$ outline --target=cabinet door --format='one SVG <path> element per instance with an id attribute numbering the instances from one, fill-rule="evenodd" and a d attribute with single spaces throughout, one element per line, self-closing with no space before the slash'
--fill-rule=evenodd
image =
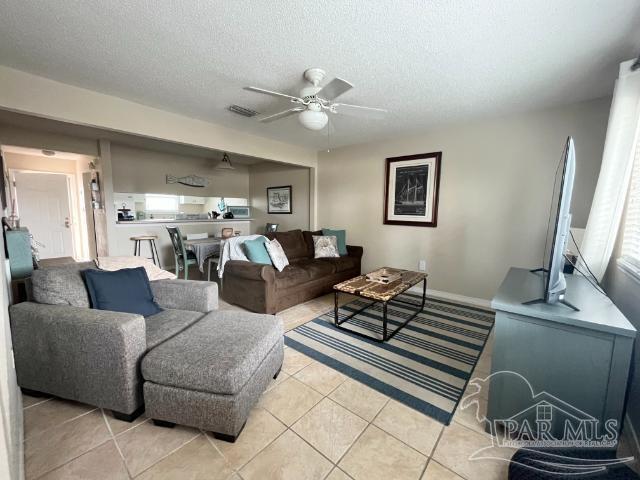
<path id="1" fill-rule="evenodd" d="M 498 312 L 496 316 L 496 336 L 492 358 L 492 374 L 488 413 L 490 419 L 507 419 L 534 406 L 542 397 L 533 398 L 527 384 L 529 382 L 535 396 L 544 392 L 601 421 L 606 420 L 603 416 L 607 399 L 611 362 L 615 339 L 613 335 L 553 323 L 541 320 Z"/>
<path id="2" fill-rule="evenodd" d="M 180 203 L 183 204 L 199 204 L 203 205 L 205 202 L 205 198 L 203 197 L 189 196 L 180 196 Z"/>

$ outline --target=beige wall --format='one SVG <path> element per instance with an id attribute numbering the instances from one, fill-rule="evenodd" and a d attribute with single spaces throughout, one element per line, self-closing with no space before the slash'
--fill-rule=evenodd
<path id="1" fill-rule="evenodd" d="M 120 98 L 69 85 L 6 67 L 0 65 L 0 108 L 80 124 L 135 134 L 182 143 L 306 166 L 316 166 L 317 155 L 315 150 L 292 145 L 235 130 L 222 126 L 146 106 Z"/>
<path id="2" fill-rule="evenodd" d="M 98 156 L 98 145 L 95 139 L 80 138 L 76 136 L 57 133 L 46 132 L 38 129 L 23 128 L 5 123 L 0 123 L 0 144 L 40 149 L 45 149 L 82 154 L 94 157 Z"/>
<path id="3" fill-rule="evenodd" d="M 250 203 L 252 207 L 252 216 L 255 220 L 252 225 L 252 232 L 262 234 L 266 223 L 278 223 L 280 231 L 296 229 L 308 230 L 310 223 L 310 169 L 271 163 L 262 163 L 250 166 Z M 267 214 L 267 187 L 292 185 L 292 214 Z"/>
<path id="4" fill-rule="evenodd" d="M 223 196 L 249 198 L 249 172 L 247 166 L 236 164 L 234 170 L 215 170 L 216 160 L 191 156 L 178 155 L 130 147 L 111 143 L 111 161 L 114 192 L 135 193 L 157 193 L 199 196 Z M 179 177 L 193 174 L 207 178 L 211 181 L 207 187 L 201 188 L 196 188 L 178 184 L 166 184 L 166 178 L 167 173 Z"/>
<path id="5" fill-rule="evenodd" d="M 574 226 L 585 227 L 596 182 L 603 149 L 610 99 L 606 98 L 554 109 L 448 127 L 415 136 L 359 146 L 347 147 L 320 154 L 318 161 L 318 217 L 320 226 L 347 229 L 347 243 L 364 246 L 363 268 L 367 270 L 383 265 L 417 269 L 419 259 L 426 259 L 430 288 L 443 291 L 488 299 L 492 297 L 510 266 L 537 267 L 541 264 L 555 170 L 567 135 L 574 135 L 577 152 L 577 170 L 573 200 Z M 443 151 L 437 228 L 385 226 L 382 222 L 385 157 Z"/>
<path id="6" fill-rule="evenodd" d="M 36 171 L 62 173 L 76 174 L 76 160 L 63 159 L 52 157 L 46 157 L 13 153 L 9 152 L 3 155 L 5 159 L 5 166 L 9 169 L 19 169 Z"/>

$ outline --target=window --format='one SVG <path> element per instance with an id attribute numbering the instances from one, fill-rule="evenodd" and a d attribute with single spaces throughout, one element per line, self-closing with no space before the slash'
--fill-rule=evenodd
<path id="1" fill-rule="evenodd" d="M 167 213 L 178 212 L 179 205 L 178 201 L 180 197 L 172 195 L 145 194 L 145 210 L 149 212 L 160 212 Z"/>
<path id="2" fill-rule="evenodd" d="M 635 154 L 628 194 L 627 209 L 623 233 L 622 255 L 621 259 L 624 266 L 634 274 L 640 275 L 640 140 L 636 145 Z"/>
<path id="3" fill-rule="evenodd" d="M 548 404 L 538 404 L 537 407 L 537 421 L 552 421 L 553 413 L 553 409 L 552 405 Z"/>

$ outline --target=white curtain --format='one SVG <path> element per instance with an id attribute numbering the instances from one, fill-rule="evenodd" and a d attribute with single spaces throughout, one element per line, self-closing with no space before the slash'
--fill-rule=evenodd
<path id="1" fill-rule="evenodd" d="M 640 70 L 631 71 L 632 60 L 620 64 L 619 76 L 615 88 L 608 123 L 603 158 L 594 197 L 581 248 L 584 258 L 580 263 L 584 272 L 585 262 L 600 282 L 607 268 L 616 240 L 627 194 L 634 154 L 634 147 L 640 124 Z"/>

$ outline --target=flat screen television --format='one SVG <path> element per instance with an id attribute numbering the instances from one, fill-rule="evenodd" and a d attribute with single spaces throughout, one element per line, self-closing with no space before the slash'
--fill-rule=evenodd
<path id="1" fill-rule="evenodd" d="M 563 272 L 565 261 L 565 252 L 570 230 L 571 222 L 570 207 L 576 167 L 575 147 L 573 137 L 568 137 L 566 141 L 561 159 L 556 170 L 553 192 L 548 223 L 543 262 L 543 267 L 533 272 L 542 272 L 543 286 L 542 298 L 525 303 L 529 304 L 545 302 L 550 304 L 561 303 L 577 311 L 577 308 L 565 301 L 566 283 Z"/>

